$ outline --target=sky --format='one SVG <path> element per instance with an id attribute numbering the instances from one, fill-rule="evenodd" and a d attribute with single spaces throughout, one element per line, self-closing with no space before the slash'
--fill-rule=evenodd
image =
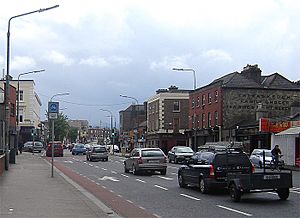
<path id="1" fill-rule="evenodd" d="M 10 73 L 15 80 L 20 73 L 36 70 L 45 69 L 45 72 L 24 76 L 20 79 L 34 79 L 36 86 L 36 91 L 42 101 L 41 118 L 46 119 L 44 115 L 50 98 L 57 93 L 71 93 L 67 96 L 57 96 L 52 101 L 59 101 L 61 110 L 70 119 L 81 119 L 88 120 L 91 126 L 110 126 L 109 113 L 99 109 L 110 110 L 119 123 L 119 111 L 124 110 L 136 101 L 129 98 L 120 97 L 120 93 L 134 98 L 141 104 L 155 94 L 156 90 L 174 85 L 182 89 L 193 89 L 193 74 L 189 72 L 173 71 L 172 68 L 192 68 L 196 71 L 197 88 L 206 85 L 225 74 L 241 70 L 248 64 L 258 64 L 264 76 L 277 72 L 292 81 L 298 81 L 300 76 L 300 1 L 296 0 L 229 0 L 223 1 L 183 0 L 50 0 L 2 0 L 0 10 L 0 70 L 6 72 L 6 50 L 8 21 L 10 17 L 59 4 L 57 8 L 12 19 L 10 30 Z"/>

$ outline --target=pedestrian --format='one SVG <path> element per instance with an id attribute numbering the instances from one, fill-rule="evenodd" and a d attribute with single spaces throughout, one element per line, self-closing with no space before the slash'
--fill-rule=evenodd
<path id="1" fill-rule="evenodd" d="M 279 147 L 279 145 L 275 145 L 275 146 L 272 150 L 271 152 L 273 161 L 274 161 L 275 165 L 275 167 L 277 167 L 279 160 L 279 155 L 281 155 L 281 151 Z"/>
<path id="2" fill-rule="evenodd" d="M 19 143 L 18 147 L 19 149 L 20 154 L 22 154 L 23 144 L 24 143 Z"/>

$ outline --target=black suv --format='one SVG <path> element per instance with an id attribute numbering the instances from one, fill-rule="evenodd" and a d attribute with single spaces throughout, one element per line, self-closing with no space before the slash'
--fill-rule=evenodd
<path id="1" fill-rule="evenodd" d="M 248 174 L 255 169 L 254 168 L 250 161 L 248 157 L 244 152 L 238 151 L 231 151 L 225 150 L 221 151 L 213 150 L 205 150 L 197 153 L 191 157 L 191 159 L 186 161 L 186 165 L 181 166 L 178 171 L 178 182 L 180 187 L 186 187 L 187 185 L 199 187 L 201 193 L 208 193 L 211 189 L 216 188 L 227 188 L 227 171 L 244 174 Z"/>

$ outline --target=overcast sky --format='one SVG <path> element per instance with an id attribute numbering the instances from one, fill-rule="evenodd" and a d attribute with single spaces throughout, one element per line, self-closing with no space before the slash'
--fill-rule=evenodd
<path id="1" fill-rule="evenodd" d="M 11 74 L 16 80 L 19 73 L 42 69 L 47 70 L 37 75 L 22 76 L 22 79 L 35 79 L 37 92 L 43 102 L 41 114 L 44 114 L 49 100 L 55 93 L 71 92 L 69 96 L 57 97 L 64 112 L 70 119 L 87 119 L 91 125 L 109 125 L 109 114 L 99 110 L 99 108 L 111 110 L 118 121 L 119 111 L 127 108 L 134 101 L 118 96 L 122 94 L 137 98 L 140 104 L 155 94 L 157 89 L 175 85 L 182 89 L 193 89 L 193 76 L 191 72 L 183 72 L 171 71 L 175 67 L 187 67 L 196 70 L 197 87 L 201 87 L 230 72 L 239 71 L 248 64 L 258 64 L 265 76 L 277 72 L 293 81 L 299 80 L 300 70 L 300 1 L 290 0 L 213 1 L 167 0 L 122 0 L 118 1 L 107 0 L 7 0 L 1 2 L 0 13 L 0 69 L 6 69 L 6 48 L 8 19 L 13 16 L 59 4 L 59 8 L 13 19 L 11 23 Z"/>

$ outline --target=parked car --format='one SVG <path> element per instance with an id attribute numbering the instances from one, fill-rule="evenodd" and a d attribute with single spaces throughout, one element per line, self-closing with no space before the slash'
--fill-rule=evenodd
<path id="1" fill-rule="evenodd" d="M 28 152 L 32 152 L 33 148 L 33 142 L 31 141 L 26 141 L 28 142 L 24 143 L 22 150 L 23 151 Z"/>
<path id="2" fill-rule="evenodd" d="M 194 186 L 199 187 L 201 193 L 207 193 L 211 190 L 217 188 L 227 188 L 227 170 L 231 169 L 230 170 L 240 174 L 249 174 L 254 168 L 250 161 L 248 156 L 244 152 L 238 151 L 206 151 L 198 152 L 189 159 L 186 164 L 181 166 L 178 171 L 178 182 L 180 187 Z"/>
<path id="3" fill-rule="evenodd" d="M 190 147 L 182 146 L 174 146 L 168 153 L 169 164 L 170 163 L 173 161 L 175 163 L 181 162 L 191 157 L 194 153 L 194 152 Z"/>
<path id="4" fill-rule="evenodd" d="M 63 157 L 63 145 L 61 141 L 54 141 L 53 146 L 54 144 L 54 156 L 58 156 Z M 50 142 L 47 147 L 46 150 L 46 155 L 47 157 L 51 157 L 52 155 L 52 142 Z"/>
<path id="5" fill-rule="evenodd" d="M 108 154 L 107 150 L 105 146 L 98 145 L 95 145 L 91 146 L 89 150 L 86 151 L 86 157 L 87 161 L 99 160 L 108 161 Z"/>
<path id="6" fill-rule="evenodd" d="M 75 144 L 72 150 L 72 155 L 77 155 L 81 154 L 86 155 L 86 149 L 84 145 L 85 144 Z"/>
<path id="7" fill-rule="evenodd" d="M 134 148 L 130 154 L 124 162 L 124 169 L 125 173 L 127 173 L 131 170 L 134 175 L 138 174 L 139 172 L 146 171 L 152 171 L 150 172 L 159 171 L 163 175 L 165 175 L 167 170 L 167 158 L 161 149 L 157 148 Z"/>
<path id="8" fill-rule="evenodd" d="M 107 145 L 107 149 L 109 152 L 113 152 L 111 150 L 113 146 L 114 148 L 114 152 L 116 152 L 116 153 L 120 152 L 120 150 L 118 146 L 119 145 L 113 145 L 115 146 L 111 145 Z"/>
<path id="9" fill-rule="evenodd" d="M 41 152 L 43 149 L 44 148 L 43 143 L 39 141 L 35 141 L 33 146 L 33 150 L 31 151 L 36 152 L 42 153 Z"/>

